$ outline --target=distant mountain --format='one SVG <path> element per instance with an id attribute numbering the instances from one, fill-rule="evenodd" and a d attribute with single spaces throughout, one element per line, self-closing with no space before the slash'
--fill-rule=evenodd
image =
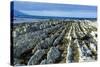
<path id="1" fill-rule="evenodd" d="M 21 17 L 28 18 L 33 16 L 29 15 L 28 15 L 19 11 L 15 10 L 14 10 L 13 14 L 14 12 L 14 17 Z"/>
<path id="2" fill-rule="evenodd" d="M 17 10 L 14 10 L 13 13 L 14 14 L 13 17 L 16 18 L 16 17 L 19 18 L 27 18 L 40 19 L 97 19 L 95 18 L 83 18 L 71 17 L 63 17 L 51 16 L 35 16 L 26 14 Z"/>

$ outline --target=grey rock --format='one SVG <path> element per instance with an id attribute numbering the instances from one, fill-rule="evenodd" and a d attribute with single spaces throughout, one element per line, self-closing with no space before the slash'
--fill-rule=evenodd
<path id="1" fill-rule="evenodd" d="M 37 50 L 33 56 L 29 59 L 28 64 L 29 65 L 33 65 L 37 64 L 42 57 L 45 53 L 45 51 L 43 50 Z"/>
<path id="2" fill-rule="evenodd" d="M 53 46 L 57 46 L 60 42 L 61 38 L 59 37 L 56 39 L 55 40 L 53 44 Z"/>
<path id="3" fill-rule="evenodd" d="M 53 46 L 57 46 L 63 38 L 65 33 L 65 30 L 63 30 L 59 37 L 56 38 L 53 44 Z"/>
<path id="4" fill-rule="evenodd" d="M 57 33 L 55 33 L 55 34 L 50 37 L 51 38 L 47 38 L 43 41 L 42 39 L 41 43 L 39 43 L 36 47 L 36 49 L 47 49 L 47 48 L 52 46 L 54 41 L 56 38 L 57 37 L 60 35 Z"/>
<path id="5" fill-rule="evenodd" d="M 24 34 L 26 35 L 20 37 L 20 39 L 14 41 L 14 42 L 17 41 L 16 42 L 14 46 L 14 56 L 16 57 L 20 57 L 20 55 L 29 49 L 30 49 L 36 46 L 36 44 L 37 44 L 41 41 L 43 41 L 41 40 L 47 37 L 46 34 L 42 34 L 39 36 L 40 35 L 36 36 L 33 37 L 32 33 L 30 34 L 26 34 L 28 35 Z"/>
<path id="6" fill-rule="evenodd" d="M 60 50 L 59 52 L 58 48 L 55 47 L 51 47 L 47 55 L 47 62 L 50 63 L 54 63 L 60 56 Z"/>
<path id="7" fill-rule="evenodd" d="M 40 64 L 47 64 L 47 60 L 45 59 L 43 60 L 42 60 Z"/>

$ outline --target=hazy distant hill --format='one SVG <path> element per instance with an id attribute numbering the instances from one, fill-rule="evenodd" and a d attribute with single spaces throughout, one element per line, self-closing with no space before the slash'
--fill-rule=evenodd
<path id="1" fill-rule="evenodd" d="M 14 10 L 13 14 L 14 12 L 13 17 L 17 18 L 15 17 L 20 18 L 28 18 L 41 19 L 92 19 L 92 20 L 97 18 L 83 18 L 71 17 L 63 17 L 51 16 L 35 16 L 26 14 L 16 10 Z"/>
<path id="2" fill-rule="evenodd" d="M 30 15 L 28 15 L 19 11 L 15 10 L 14 10 L 13 14 L 14 12 L 14 17 L 25 17 L 23 18 L 27 17 L 25 18 L 33 17 Z"/>

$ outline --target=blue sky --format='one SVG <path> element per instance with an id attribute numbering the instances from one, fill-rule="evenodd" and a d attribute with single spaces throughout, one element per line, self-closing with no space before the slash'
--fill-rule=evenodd
<path id="1" fill-rule="evenodd" d="M 16 10 L 24 13 L 29 15 L 40 16 L 50 16 L 65 17 L 72 17 L 87 18 L 96 18 L 97 16 L 97 7 L 95 6 L 90 6 L 76 5 L 62 4 L 58 4 L 44 3 L 32 2 L 18 1 L 14 1 L 14 10 Z"/>

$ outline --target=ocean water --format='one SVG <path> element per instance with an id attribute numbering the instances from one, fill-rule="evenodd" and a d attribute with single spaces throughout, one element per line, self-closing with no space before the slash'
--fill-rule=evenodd
<path id="1" fill-rule="evenodd" d="M 25 22 L 26 23 L 30 23 L 34 22 L 45 21 L 49 19 L 40 19 L 28 18 L 17 18 L 13 19 L 13 22 L 11 23 L 21 23 Z"/>

